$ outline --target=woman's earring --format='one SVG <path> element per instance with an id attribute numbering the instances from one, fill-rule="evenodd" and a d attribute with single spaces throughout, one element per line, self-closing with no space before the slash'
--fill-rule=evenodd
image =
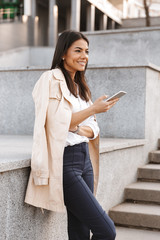
<path id="1" fill-rule="evenodd" d="M 64 58 L 61 59 L 64 61 Z"/>

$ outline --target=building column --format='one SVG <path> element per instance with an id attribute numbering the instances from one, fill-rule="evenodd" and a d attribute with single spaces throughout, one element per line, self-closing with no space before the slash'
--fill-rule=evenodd
<path id="1" fill-rule="evenodd" d="M 81 6 L 81 0 L 71 0 L 71 29 L 78 31 L 80 31 L 80 22 Z"/>
<path id="2" fill-rule="evenodd" d="M 94 31 L 95 27 L 95 6 L 91 4 L 91 6 L 90 4 L 87 8 L 87 31 Z"/>
<path id="3" fill-rule="evenodd" d="M 102 13 L 100 17 L 100 30 L 106 30 L 107 28 L 107 21 L 108 19 L 107 15 L 106 15 Z"/>
<path id="4" fill-rule="evenodd" d="M 127 0 L 123 0 L 123 18 L 127 18 L 128 16 L 128 1 Z"/>
<path id="5" fill-rule="evenodd" d="M 36 26 L 37 27 L 36 9 L 36 0 L 24 0 L 24 15 L 28 16 L 27 17 L 27 41 L 29 46 L 34 46 L 35 44 L 36 39 L 35 41 L 35 38 L 38 37 L 34 35 L 38 33 L 37 32 Z M 36 30 L 35 32 L 35 28 Z"/>
<path id="6" fill-rule="evenodd" d="M 24 15 L 29 16 L 31 15 L 31 0 L 24 0 Z"/>
<path id="7" fill-rule="evenodd" d="M 56 0 L 49 0 L 49 46 L 55 46 L 57 41 L 58 33 L 58 6 L 56 4 Z"/>

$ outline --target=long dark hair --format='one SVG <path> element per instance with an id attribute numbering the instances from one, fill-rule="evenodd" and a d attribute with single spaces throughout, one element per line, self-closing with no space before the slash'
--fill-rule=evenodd
<path id="1" fill-rule="evenodd" d="M 68 48 L 76 41 L 80 39 L 84 39 L 87 43 L 89 46 L 89 42 L 88 40 L 82 33 L 71 30 L 67 30 L 63 32 L 62 32 L 58 39 L 54 54 L 52 64 L 51 69 L 58 68 L 60 68 L 64 75 L 68 88 L 72 94 L 76 97 L 77 97 L 75 89 L 75 86 L 68 71 L 64 68 L 64 66 L 62 58 L 67 52 Z M 74 78 L 75 83 L 77 83 L 79 87 L 79 94 L 82 99 L 88 101 L 91 97 L 91 93 L 88 86 L 86 82 L 85 75 L 85 71 L 77 71 L 75 75 L 75 80 Z"/>

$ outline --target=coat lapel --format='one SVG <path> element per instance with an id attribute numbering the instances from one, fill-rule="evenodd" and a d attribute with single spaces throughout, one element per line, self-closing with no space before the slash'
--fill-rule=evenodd
<path id="1" fill-rule="evenodd" d="M 52 75 L 53 73 L 54 78 L 60 81 L 60 87 L 63 95 L 65 99 L 71 103 L 70 100 L 70 92 L 67 86 L 65 78 L 61 70 L 57 68 L 52 70 Z"/>

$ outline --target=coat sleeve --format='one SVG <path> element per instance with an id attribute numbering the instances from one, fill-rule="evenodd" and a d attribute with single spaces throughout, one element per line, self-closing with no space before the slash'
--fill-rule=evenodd
<path id="1" fill-rule="evenodd" d="M 49 88 L 52 75 L 50 71 L 47 71 L 42 74 L 40 78 L 35 85 L 32 94 L 34 100 L 35 106 L 35 121 L 34 126 L 33 143 L 31 161 L 31 169 L 35 185 L 48 185 L 49 176 L 48 159 L 47 139 L 46 132 L 45 128 L 46 116 L 49 100 Z"/>

